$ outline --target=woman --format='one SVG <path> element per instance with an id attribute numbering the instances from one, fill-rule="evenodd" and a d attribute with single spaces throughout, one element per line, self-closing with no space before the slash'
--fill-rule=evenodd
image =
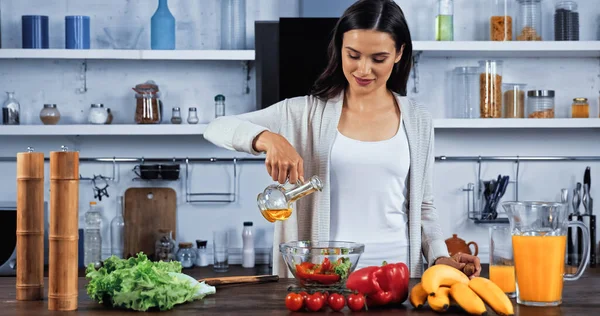
<path id="1" fill-rule="evenodd" d="M 380 265 L 382 261 L 407 263 L 413 277 L 419 277 L 423 270 L 423 255 L 429 264 L 446 264 L 460 268 L 469 262 L 475 263 L 478 276 L 481 268 L 477 257 L 463 255 L 458 263 L 450 259 L 433 203 L 432 182 L 434 154 L 432 121 L 426 110 L 406 97 L 406 88 L 409 75 L 412 52 L 410 33 L 402 9 L 391 0 L 361 0 L 349 7 L 337 23 L 329 48 L 329 63 L 322 75 L 316 80 L 310 95 L 283 100 L 261 111 L 216 119 L 206 129 L 205 138 L 220 147 L 253 154 L 266 153 L 266 169 L 274 181 L 294 183 L 316 174 L 325 182 L 324 191 L 299 199 L 291 219 L 276 223 L 274 243 L 274 274 L 289 276 L 287 268 L 280 258 L 277 245 L 281 242 L 293 240 L 350 240 L 364 243 L 366 247 L 358 266 Z"/>

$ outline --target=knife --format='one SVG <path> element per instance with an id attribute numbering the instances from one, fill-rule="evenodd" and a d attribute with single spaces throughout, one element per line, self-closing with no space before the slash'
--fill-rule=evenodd
<path id="1" fill-rule="evenodd" d="M 573 214 L 577 216 L 580 215 L 579 212 L 579 208 L 581 200 L 580 194 L 581 188 L 581 184 L 582 183 L 578 182 L 576 187 L 573 191 L 573 197 L 572 201 L 573 209 L 572 215 Z"/>
<path id="2" fill-rule="evenodd" d="M 584 186 L 588 185 L 587 186 L 588 194 L 587 207 L 584 203 L 584 207 L 586 208 L 586 214 L 593 214 L 593 200 L 591 196 L 591 168 L 588 166 L 585 171 L 584 176 Z"/>
<path id="3" fill-rule="evenodd" d="M 584 184 L 583 186 L 583 190 L 582 203 L 584 207 L 585 211 L 586 212 L 584 213 L 589 215 L 589 188 L 588 184 Z"/>

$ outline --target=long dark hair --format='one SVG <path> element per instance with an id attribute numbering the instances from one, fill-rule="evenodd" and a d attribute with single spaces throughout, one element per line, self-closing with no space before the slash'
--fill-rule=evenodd
<path id="1" fill-rule="evenodd" d="M 390 34 L 394 40 L 397 52 L 404 45 L 403 53 L 400 61 L 395 64 L 391 75 L 386 84 L 388 89 L 406 97 L 407 85 L 411 69 L 412 49 L 412 44 L 410 32 L 402 9 L 392 0 L 359 0 L 347 9 L 337 23 L 333 31 L 333 36 L 328 47 L 329 62 L 326 68 L 316 81 L 311 90 L 311 95 L 325 100 L 335 97 L 345 89 L 348 83 L 343 73 L 342 66 L 341 51 L 344 32 L 356 29 L 364 29 L 380 31 Z"/>

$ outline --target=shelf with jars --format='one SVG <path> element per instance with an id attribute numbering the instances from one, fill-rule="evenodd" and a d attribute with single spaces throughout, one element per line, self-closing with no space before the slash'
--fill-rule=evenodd
<path id="1" fill-rule="evenodd" d="M 84 50 L 64 49 L 0 49 L 0 59 L 51 59 L 92 60 L 191 60 L 195 61 L 200 60 L 228 60 L 249 61 L 255 59 L 255 50 L 146 50 L 88 49 Z"/>
<path id="2" fill-rule="evenodd" d="M 0 136 L 92 136 L 96 135 L 101 136 L 116 136 L 163 135 L 202 135 L 207 125 L 205 124 L 146 124 L 112 124 L 108 125 L 86 124 L 60 125 L 0 125 Z"/>
<path id="3" fill-rule="evenodd" d="M 413 51 L 419 54 L 423 57 L 473 57 L 477 58 L 502 57 L 539 58 L 568 57 L 600 57 L 600 41 L 413 41 Z"/>
<path id="4" fill-rule="evenodd" d="M 489 118 L 485 119 L 434 119 L 434 126 L 436 130 L 451 129 L 600 129 L 600 118 L 565 118 L 543 119 L 526 119 Z"/>

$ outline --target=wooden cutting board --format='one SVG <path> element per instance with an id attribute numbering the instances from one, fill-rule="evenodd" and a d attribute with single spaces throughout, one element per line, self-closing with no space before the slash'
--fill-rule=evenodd
<path id="1" fill-rule="evenodd" d="M 172 231 L 174 240 L 176 238 L 177 204 L 177 196 L 175 191 L 170 188 L 130 188 L 125 191 L 124 200 L 125 241 L 124 247 L 125 259 L 136 255 L 140 250 L 153 259 L 154 251 L 154 247 L 157 235 L 159 229 L 168 229 Z"/>

